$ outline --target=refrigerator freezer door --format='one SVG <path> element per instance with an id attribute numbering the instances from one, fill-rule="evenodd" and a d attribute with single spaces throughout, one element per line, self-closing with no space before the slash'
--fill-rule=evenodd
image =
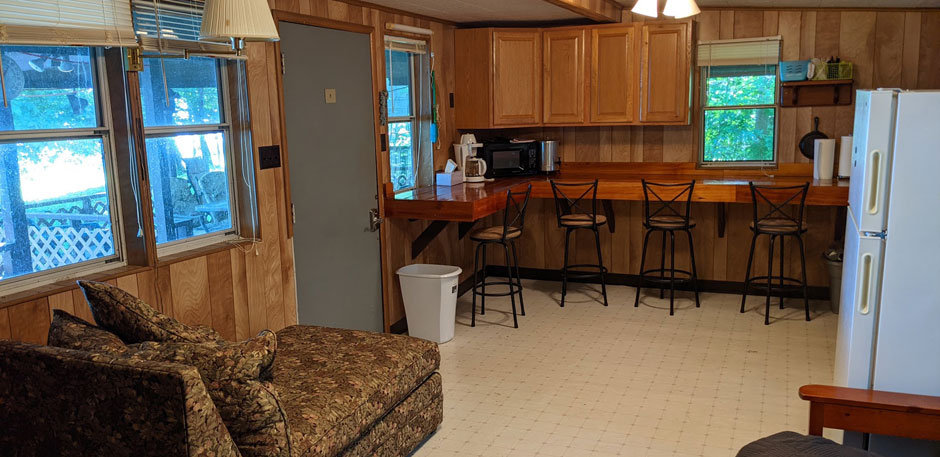
<path id="1" fill-rule="evenodd" d="M 883 232 L 886 226 L 887 201 L 890 185 L 890 174 L 896 114 L 897 92 L 885 90 L 869 91 L 860 90 L 857 94 L 852 159 L 852 167 L 849 197 L 850 207 L 862 232 Z"/>
<path id="2" fill-rule="evenodd" d="M 871 385 L 871 371 L 875 341 L 875 331 L 879 308 L 879 294 L 882 260 L 884 249 L 884 240 L 877 237 L 863 236 L 859 230 L 850 210 L 846 229 L 841 298 L 842 308 L 840 313 L 836 345 L 834 384 L 838 386 L 868 389 Z"/>

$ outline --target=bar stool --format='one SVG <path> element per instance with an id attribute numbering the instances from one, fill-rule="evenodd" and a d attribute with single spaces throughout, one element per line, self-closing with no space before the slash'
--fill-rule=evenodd
<path id="1" fill-rule="evenodd" d="M 756 185 L 750 181 L 750 189 L 753 202 L 753 221 L 750 225 L 753 234 L 748 260 L 740 312 L 744 314 L 746 300 L 752 282 L 758 281 L 757 287 L 766 287 L 766 304 L 765 325 L 769 325 L 769 319 L 771 296 L 774 291 L 780 292 L 780 309 L 784 308 L 783 292 L 788 288 L 801 287 L 803 295 L 806 321 L 811 321 L 807 288 L 805 253 L 802 236 L 808 229 L 803 220 L 806 197 L 810 183 L 796 186 L 770 186 Z M 784 241 L 787 236 L 797 239 L 801 258 L 802 281 L 784 276 L 785 261 L 785 248 Z M 770 235 L 768 259 L 768 271 L 766 276 L 750 276 L 756 241 L 760 235 Z M 775 242 L 779 239 L 780 245 L 779 265 L 780 269 L 778 276 L 773 274 L 773 257 Z M 792 202 L 799 201 L 797 215 L 793 216 L 785 210 Z M 770 209 L 759 218 L 759 203 L 767 203 Z M 778 284 L 774 287 L 775 279 Z"/>
<path id="2" fill-rule="evenodd" d="M 510 296 L 512 305 L 514 328 L 518 328 L 515 299 L 518 293 L 521 310 L 521 315 L 525 317 L 525 313 L 515 240 L 522 236 L 526 210 L 532 186 L 530 183 L 524 192 L 515 192 L 511 190 L 507 192 L 506 204 L 503 214 L 503 225 L 479 229 L 470 233 L 470 239 L 477 243 L 474 260 L 474 284 L 472 288 L 472 310 L 471 327 L 475 327 L 476 303 L 477 296 L 481 296 L 481 315 L 485 314 L 485 297 L 490 296 Z M 508 281 L 493 281 L 487 282 L 487 272 L 486 247 L 492 244 L 497 244 L 503 247 L 506 257 L 506 264 L 508 275 Z M 508 292 L 486 292 L 486 285 L 494 286 L 499 285 L 505 285 L 509 288 Z M 482 268 L 479 268 L 481 253 L 482 255 Z M 482 271 L 482 278 L 478 277 Z M 512 253 L 510 258 L 510 248 Z"/>
<path id="3" fill-rule="evenodd" d="M 598 228 L 608 223 L 605 215 L 597 215 L 597 194 L 598 180 L 585 183 L 561 183 L 551 180 L 551 184 L 555 203 L 558 226 L 566 230 L 564 259 L 562 296 L 560 306 L 564 307 L 569 275 L 574 274 L 574 279 L 586 279 L 600 277 L 604 306 L 608 306 L 606 287 L 606 277 L 607 269 L 603 264 Z M 598 264 L 587 264 L 569 265 L 569 257 L 570 235 L 578 230 L 589 230 L 593 232 L 597 251 Z M 597 273 L 586 271 L 572 271 L 572 269 L 583 269 L 585 268 L 598 269 Z M 568 196 L 565 189 L 572 195 L 580 195 L 573 199 Z M 590 208 L 586 207 L 589 200 Z"/>
<path id="4" fill-rule="evenodd" d="M 646 229 L 642 252 L 639 283 L 636 290 L 635 307 L 639 307 L 639 300 L 642 287 L 647 281 L 659 284 L 660 298 L 664 298 L 664 287 L 668 283 L 670 291 L 670 315 L 674 315 L 674 295 L 676 282 L 692 282 L 696 307 L 700 307 L 693 239 L 690 229 L 694 228 L 696 223 L 690 216 L 691 200 L 695 184 L 694 180 L 688 183 L 668 184 L 653 183 L 642 180 L 644 195 L 644 218 L 643 225 Z M 675 268 L 675 231 L 681 231 L 687 234 L 690 252 L 691 272 Z M 659 231 L 662 235 L 661 266 L 657 269 L 645 270 L 645 262 L 648 244 L 651 235 Z M 666 240 L 667 232 L 670 240 L 670 268 L 665 270 Z M 659 277 L 647 277 L 659 271 Z M 656 199 L 651 203 L 650 194 Z M 684 277 L 676 278 L 677 273 Z M 665 277 L 668 270 L 669 278 Z"/>

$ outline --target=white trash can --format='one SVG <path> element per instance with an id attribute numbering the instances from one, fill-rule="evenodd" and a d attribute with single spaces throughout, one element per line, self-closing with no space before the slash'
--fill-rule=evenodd
<path id="1" fill-rule="evenodd" d="M 462 269 L 454 266 L 425 264 L 412 264 L 396 270 L 400 280 L 409 335 L 439 343 L 449 342 L 454 336 L 457 293 L 459 278 Z"/>

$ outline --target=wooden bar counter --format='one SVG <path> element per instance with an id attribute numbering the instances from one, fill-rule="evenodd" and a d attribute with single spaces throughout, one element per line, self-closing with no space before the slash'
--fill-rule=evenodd
<path id="1" fill-rule="evenodd" d="M 392 195 L 387 191 L 385 203 L 385 217 L 463 222 L 473 222 L 501 210 L 505 204 L 506 192 L 511 189 L 524 189 L 527 184 L 532 184 L 532 198 L 553 198 L 549 178 L 562 182 L 587 182 L 599 179 L 598 200 L 643 201 L 642 180 L 664 183 L 686 182 L 696 179 L 693 201 L 719 203 L 751 203 L 751 197 L 748 183 L 752 181 L 764 185 L 789 186 L 811 182 L 806 205 L 845 207 L 848 201 L 848 181 L 835 180 L 823 182 L 812 180 L 812 164 L 783 164 L 777 169 L 760 170 L 750 169 L 699 169 L 690 163 L 628 163 L 616 164 L 572 163 L 565 164 L 563 170 L 550 177 L 543 175 L 515 178 L 505 178 L 478 184 L 464 184 L 448 187 L 425 187 Z"/>

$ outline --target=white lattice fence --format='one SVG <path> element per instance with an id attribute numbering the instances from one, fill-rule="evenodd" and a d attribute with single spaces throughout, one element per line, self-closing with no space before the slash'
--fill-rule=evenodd
<path id="1" fill-rule="evenodd" d="M 87 228 L 36 226 L 30 225 L 29 233 L 33 271 L 40 271 L 85 261 L 113 254 L 114 250 L 110 228 Z"/>

